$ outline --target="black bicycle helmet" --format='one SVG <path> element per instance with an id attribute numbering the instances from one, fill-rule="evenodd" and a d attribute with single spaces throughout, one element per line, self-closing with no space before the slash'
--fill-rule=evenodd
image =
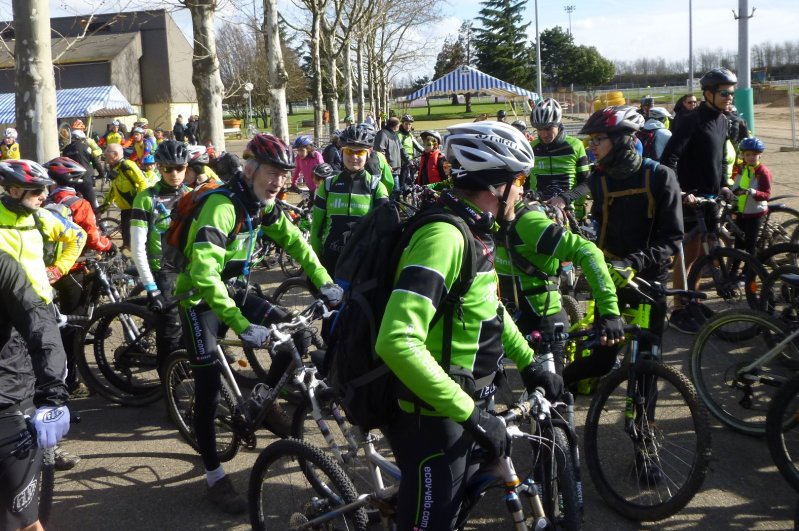
<path id="1" fill-rule="evenodd" d="M 578 134 L 608 133 L 611 134 L 617 133 L 626 134 L 631 134 L 639 130 L 645 121 L 644 117 L 636 111 L 636 109 L 630 106 L 611 106 L 596 112 L 590 116 Z"/>
<path id="2" fill-rule="evenodd" d="M 527 131 L 527 125 L 525 121 L 521 120 L 515 120 L 515 121 L 511 123 L 511 125 L 523 133 Z"/>
<path id="3" fill-rule="evenodd" d="M 720 85 L 733 85 L 737 84 L 737 78 L 735 74 L 726 68 L 721 67 L 713 69 L 705 73 L 700 80 L 700 85 L 703 91 L 706 90 L 710 90 L 714 89 Z"/>
<path id="4" fill-rule="evenodd" d="M 330 164 L 326 163 L 318 164 L 313 170 L 313 174 L 315 178 L 322 179 L 326 179 L 335 175 L 336 175 L 336 171 Z"/>
<path id="5" fill-rule="evenodd" d="M 414 118 L 410 115 L 408 114 L 404 114 L 401 119 L 401 122 L 414 122 Z"/>
<path id="6" fill-rule="evenodd" d="M 36 189 L 52 185 L 55 182 L 49 177 L 46 169 L 36 162 L 24 159 L 8 159 L 0 162 L 0 185 L 5 187 L 12 186 L 17 186 L 27 189 Z"/>
<path id="7" fill-rule="evenodd" d="M 82 165 L 67 157 L 57 157 L 42 165 L 46 169 L 50 178 L 51 178 L 58 184 L 62 186 L 73 186 L 82 183 L 86 170 Z"/>
<path id="8" fill-rule="evenodd" d="M 181 142 L 169 139 L 161 142 L 157 148 L 154 156 L 156 163 L 168 166 L 180 166 L 188 164 L 190 156 L 188 148 Z"/>
<path id="9" fill-rule="evenodd" d="M 287 146 L 283 140 L 273 135 L 264 133 L 259 133 L 250 140 L 245 149 L 243 155 L 245 160 L 250 159 L 255 159 L 263 163 L 271 164 L 285 170 L 289 170 L 294 169 L 296 164 L 294 150 Z"/>
<path id="10" fill-rule="evenodd" d="M 339 138 L 342 146 L 372 147 L 374 143 L 375 134 L 373 130 L 363 126 L 355 126 L 351 125 L 344 130 Z"/>

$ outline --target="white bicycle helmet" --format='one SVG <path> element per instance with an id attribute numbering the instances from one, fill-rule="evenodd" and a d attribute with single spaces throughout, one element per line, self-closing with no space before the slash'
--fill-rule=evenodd
<path id="1" fill-rule="evenodd" d="M 15 128 L 7 128 L 5 131 L 5 137 L 8 138 L 18 139 L 18 134 Z"/>
<path id="2" fill-rule="evenodd" d="M 663 107 L 652 107 L 649 111 L 648 118 L 654 118 L 662 122 L 666 119 L 670 119 L 671 115 L 668 110 Z"/>
<path id="3" fill-rule="evenodd" d="M 449 134 L 444 138 L 444 152 L 451 163 L 459 165 L 460 169 L 466 172 L 478 172 L 490 170 L 506 173 L 528 173 L 534 165 L 534 155 L 531 145 L 519 130 L 508 124 L 492 121 L 458 124 L 448 127 Z"/>
<path id="4" fill-rule="evenodd" d="M 558 101 L 552 98 L 546 98 L 538 103 L 533 110 L 531 114 L 531 122 L 533 127 L 538 128 L 547 128 L 556 126 L 560 124 L 562 120 L 562 109 Z"/>

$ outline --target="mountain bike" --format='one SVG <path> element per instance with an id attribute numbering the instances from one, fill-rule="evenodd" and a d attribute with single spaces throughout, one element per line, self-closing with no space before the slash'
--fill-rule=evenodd
<path id="1" fill-rule="evenodd" d="M 765 430 L 768 447 L 773 460 L 781 474 L 792 487 L 799 492 L 799 375 L 795 375 L 792 379 L 786 382 L 773 397 L 767 413 Z"/>
<path id="2" fill-rule="evenodd" d="M 304 441 L 288 439 L 275 442 L 261 452 L 250 476 L 249 496 L 250 516 L 253 529 L 368 529 L 370 519 L 375 522 L 379 518 L 383 528 L 392 529 L 400 472 L 398 468 L 374 449 L 374 437 L 367 436 L 363 445 L 373 478 L 373 491 L 359 495 L 346 473 L 330 455 Z M 509 519 L 516 530 L 560 528 L 576 531 L 582 527 L 581 497 L 568 445 L 576 443 L 573 431 L 565 420 L 557 418 L 552 404 L 545 399 L 541 390 L 537 390 L 498 416 L 504 420 L 511 438 L 529 441 L 541 451 L 534 455 L 540 465 L 532 467 L 535 472 L 518 476 L 511 456 L 505 456 L 491 462 L 485 461 L 478 449 L 473 453 L 480 468 L 468 478 L 455 529 L 464 529 L 473 509 L 489 488 L 499 487 L 504 490 Z M 385 487 L 383 473 L 393 481 L 392 486 Z M 523 422 L 530 420 L 530 432 L 524 431 Z"/>
<path id="3" fill-rule="evenodd" d="M 592 479 L 599 493 L 611 508 L 625 517 L 639 521 L 661 520 L 676 513 L 686 506 L 700 489 L 709 466 L 711 451 L 711 434 L 708 415 L 690 381 L 678 370 L 662 363 L 658 338 L 646 329 L 650 325 L 648 304 L 640 304 L 633 325 L 624 328 L 630 335 L 623 364 L 601 379 L 591 401 L 584 428 L 585 459 Z M 644 303 L 670 296 L 683 297 L 689 305 L 706 296 L 696 291 L 667 289 L 661 285 L 636 278 L 635 285 L 623 289 L 634 290 Z M 596 331 L 588 330 L 570 333 L 570 338 L 586 338 L 575 348 L 579 353 L 596 341 Z M 648 349 L 642 349 L 641 340 L 650 345 Z"/>
<path id="4" fill-rule="evenodd" d="M 286 391 L 297 389 L 307 394 L 309 389 L 315 389 L 316 369 L 313 363 L 306 363 L 294 340 L 298 333 L 302 333 L 308 328 L 308 324 L 319 316 L 330 317 L 331 313 L 322 300 L 316 300 L 302 312 L 294 315 L 287 321 L 271 325 L 271 341 L 269 348 L 278 353 L 290 356 L 290 362 L 273 389 L 261 383 L 256 385 L 248 397 L 243 394 L 226 359 L 220 343 L 217 347 L 215 363 L 221 368 L 222 386 L 215 416 L 217 451 L 220 461 L 228 461 L 234 457 L 242 445 L 251 449 L 256 447 L 256 432 L 262 425 L 270 409 L 281 396 L 294 396 Z M 195 386 L 188 353 L 183 349 L 172 353 L 162 366 L 163 390 L 169 416 L 175 423 L 181 435 L 194 449 L 198 449 L 193 423 Z M 226 343 L 242 345 L 240 341 L 231 341 Z"/>
<path id="5" fill-rule="evenodd" d="M 765 432 L 767 411 L 776 392 L 799 371 L 799 324 L 794 317 L 799 309 L 799 301 L 795 296 L 779 303 L 780 313 L 776 315 L 777 295 L 767 295 L 767 306 L 775 311 L 768 313 L 755 310 L 742 310 L 722 312 L 702 325 L 690 349 L 689 373 L 701 398 L 713 415 L 726 425 L 739 432 L 751 435 L 761 435 Z M 782 296 L 795 294 L 799 288 L 799 274 L 785 274 L 778 268 L 764 283 L 771 294 L 778 277 Z"/>

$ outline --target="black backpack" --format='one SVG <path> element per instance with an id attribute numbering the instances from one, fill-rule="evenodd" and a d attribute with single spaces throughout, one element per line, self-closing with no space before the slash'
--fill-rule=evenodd
<path id="1" fill-rule="evenodd" d="M 430 327 L 443 317 L 444 333 L 442 367 L 449 373 L 453 316 L 476 275 L 475 243 L 471 232 L 463 219 L 439 205 L 431 205 L 404 222 L 396 203 L 390 201 L 377 207 L 354 225 L 337 262 L 335 274 L 336 280 L 345 290 L 344 300 L 330 331 L 325 366 L 328 376 L 327 380 L 336 391 L 350 422 L 366 430 L 389 424 L 398 408 L 395 386 L 397 379 L 375 351 L 375 345 L 385 309 L 393 288 L 397 265 L 415 230 L 429 222 L 444 221 L 458 227 L 467 243 L 459 276 L 436 311 Z"/>
<path id="2" fill-rule="evenodd" d="M 655 149 L 655 145 L 656 129 L 645 129 L 641 128 L 636 134 L 637 138 L 641 141 L 643 149 L 642 156 L 653 160 L 657 160 Z"/>

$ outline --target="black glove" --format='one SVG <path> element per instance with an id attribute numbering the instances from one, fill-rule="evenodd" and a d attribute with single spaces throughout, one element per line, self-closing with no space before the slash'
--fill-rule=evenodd
<path id="1" fill-rule="evenodd" d="M 528 393 L 533 393 L 538 386 L 544 390 L 546 398 L 550 400 L 556 400 L 560 398 L 564 392 L 564 383 L 562 377 L 556 373 L 548 371 L 534 362 L 520 372 L 525 388 Z"/>
<path id="2" fill-rule="evenodd" d="M 156 313 L 161 313 L 165 311 L 168 305 L 168 301 L 163 295 L 160 290 L 156 290 L 147 292 L 148 304 L 148 308 L 151 312 Z"/>
<path id="3" fill-rule="evenodd" d="M 118 247 L 112 241 L 112 244 L 110 248 L 106 251 L 103 253 L 108 257 L 114 257 L 118 252 Z"/>
<path id="4" fill-rule="evenodd" d="M 632 280 L 636 272 L 633 268 L 631 262 L 627 260 L 616 260 L 609 262 L 608 269 L 610 276 L 616 288 L 623 288 Z"/>
<path id="5" fill-rule="evenodd" d="M 600 337 L 606 337 L 608 341 L 622 340 L 624 337 L 624 332 L 623 328 L 625 323 L 620 316 L 608 315 L 600 317 L 599 321 L 597 324 L 597 335 Z"/>
<path id="6" fill-rule="evenodd" d="M 476 406 L 468 419 L 461 423 L 465 431 L 469 432 L 474 438 L 477 443 L 486 451 L 488 460 L 492 461 L 497 458 L 503 456 L 508 455 L 510 448 L 510 438 L 506 430 L 505 424 L 498 418 Z"/>

